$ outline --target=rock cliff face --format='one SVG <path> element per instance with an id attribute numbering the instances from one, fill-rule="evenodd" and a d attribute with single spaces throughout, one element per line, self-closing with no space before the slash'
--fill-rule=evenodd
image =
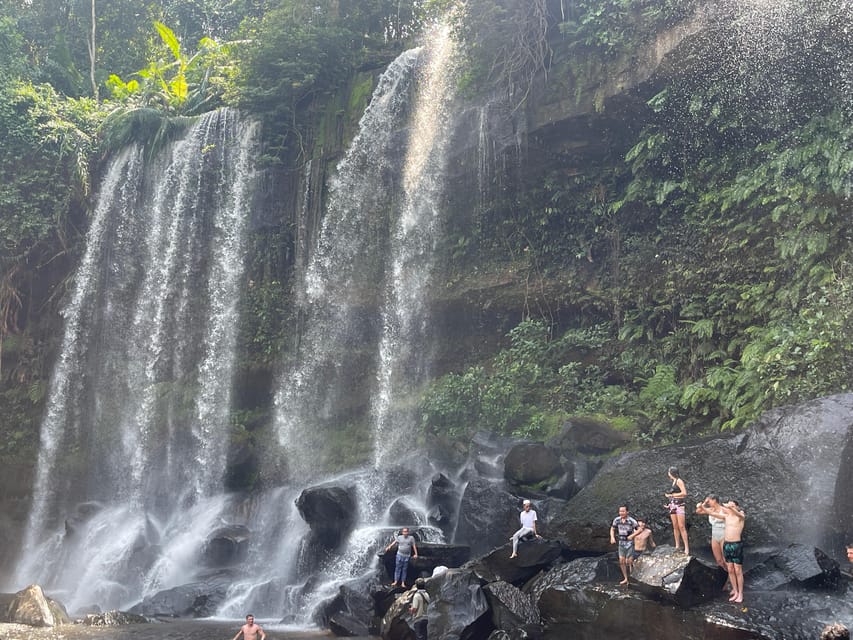
<path id="1" fill-rule="evenodd" d="M 839 560 L 847 523 L 837 515 L 837 505 L 846 499 L 847 491 L 836 491 L 836 484 L 847 472 L 845 456 L 853 439 L 853 395 L 845 394 L 768 412 L 750 429 L 741 434 L 629 453 L 610 460 L 589 483 L 548 526 L 572 548 L 605 552 L 610 549 L 607 525 L 623 502 L 627 502 L 632 513 L 646 517 L 661 542 L 672 535 L 663 495 L 670 485 L 666 472 L 669 466 L 678 466 L 688 490 L 688 508 L 710 494 L 737 499 L 748 515 L 744 534 L 751 553 L 761 555 L 761 548 L 798 543 L 832 549 Z M 707 518 L 689 515 L 691 548 L 698 543 L 703 547 L 709 535 Z"/>

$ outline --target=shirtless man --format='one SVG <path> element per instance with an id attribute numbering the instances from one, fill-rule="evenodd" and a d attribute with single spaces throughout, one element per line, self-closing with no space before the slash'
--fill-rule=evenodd
<path id="1" fill-rule="evenodd" d="M 853 563 L 853 540 L 846 545 L 846 552 L 847 558 L 850 563 Z"/>
<path id="2" fill-rule="evenodd" d="M 647 526 L 646 521 L 642 518 L 637 518 L 638 527 L 633 533 L 628 536 L 628 540 L 633 540 L 633 557 L 630 563 L 632 569 L 633 560 L 639 557 L 648 550 L 650 544 L 652 549 L 656 548 L 656 544 L 653 538 L 652 532 Z"/>
<path id="3" fill-rule="evenodd" d="M 262 628 L 254 622 L 254 616 L 250 614 L 246 616 L 246 624 L 242 626 L 240 630 L 232 640 L 238 640 L 241 634 L 243 635 L 243 640 L 261 640 L 265 640 L 266 636 Z"/>
<path id="4" fill-rule="evenodd" d="M 705 515 L 724 518 L 725 524 L 725 530 L 723 546 L 723 552 L 732 588 L 732 594 L 728 601 L 738 603 L 743 602 L 743 551 L 742 534 L 745 522 L 745 513 L 734 499 L 722 504 L 712 505 L 707 498 L 703 506 Z"/>

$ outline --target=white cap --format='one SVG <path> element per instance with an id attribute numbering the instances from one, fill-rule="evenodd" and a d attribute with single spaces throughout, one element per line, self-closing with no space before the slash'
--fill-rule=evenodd
<path id="1" fill-rule="evenodd" d="M 525 499 L 524 501 L 523 499 L 523 505 L 527 505 L 531 504 L 531 501 L 529 499 Z"/>

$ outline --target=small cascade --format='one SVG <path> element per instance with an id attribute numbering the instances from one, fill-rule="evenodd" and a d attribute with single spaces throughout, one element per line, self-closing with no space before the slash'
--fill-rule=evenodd
<path id="1" fill-rule="evenodd" d="M 243 242 L 254 180 L 252 160 L 257 154 L 257 125 L 241 120 L 234 111 L 223 110 L 202 116 L 183 137 L 146 161 L 142 147 L 132 146 L 113 158 L 104 177 L 72 297 L 65 310 L 65 334 L 49 392 L 48 409 L 42 427 L 35 495 L 21 562 L 16 571 L 18 581 L 37 582 L 59 594 L 71 608 L 97 602 L 103 607 L 128 606 L 150 591 L 185 581 L 198 562 L 196 554 L 228 501 L 219 496 L 227 452 L 239 298 L 243 273 Z"/>

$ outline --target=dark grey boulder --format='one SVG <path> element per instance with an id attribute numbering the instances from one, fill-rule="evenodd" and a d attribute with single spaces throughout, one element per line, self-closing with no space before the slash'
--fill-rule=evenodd
<path id="1" fill-rule="evenodd" d="M 227 567 L 243 561 L 247 557 L 251 534 L 249 529 L 242 525 L 229 525 L 215 530 L 208 537 L 204 544 L 202 551 L 202 557 L 205 564 L 211 567 Z"/>
<path id="2" fill-rule="evenodd" d="M 477 640 L 488 636 L 492 629 L 491 618 L 489 614 L 488 603 L 482 589 L 480 580 L 470 571 L 463 569 L 452 569 L 427 581 L 428 589 L 432 599 L 429 612 L 429 631 L 430 637 L 446 640 Z"/>
<path id="3" fill-rule="evenodd" d="M 453 545 L 434 543 L 418 543 L 419 557 L 410 561 L 417 575 L 421 577 L 431 577 L 434 569 L 440 566 L 451 568 L 457 568 L 469 561 L 471 555 L 469 546 L 463 545 Z"/>
<path id="4" fill-rule="evenodd" d="M 815 589 L 834 589 L 838 586 L 841 575 L 838 563 L 819 549 L 798 544 L 793 544 L 784 549 L 763 553 L 760 549 L 754 554 L 763 558 L 745 574 L 751 590 L 773 590 L 788 587 L 792 585 Z"/>
<path id="5" fill-rule="evenodd" d="M 545 589 L 538 601 L 539 609 L 547 626 L 542 638 L 548 640 L 598 640 L 604 638 L 639 637 L 644 638 L 677 638 L 681 640 L 770 640 L 771 636 L 766 636 L 739 622 L 734 615 L 725 620 L 709 616 L 697 610 L 685 610 L 645 596 L 627 587 L 591 585 L 568 586 Z"/>
<path id="6" fill-rule="evenodd" d="M 361 580 L 353 580 L 341 585 L 336 596 L 316 609 L 313 618 L 314 623 L 322 627 L 327 627 L 339 636 L 365 636 L 377 630 L 378 622 L 373 594 L 379 589 L 379 582 L 375 577 L 371 576 Z"/>
<path id="7" fill-rule="evenodd" d="M 356 519 L 357 504 L 353 488 L 334 485 L 322 485 L 304 489 L 296 501 L 296 506 L 302 518 L 309 526 L 317 541 L 327 549 L 335 549 L 351 531 Z"/>
<path id="8" fill-rule="evenodd" d="M 510 558 L 511 548 L 509 544 L 499 548 L 467 565 L 477 576 L 485 582 L 505 581 L 516 586 L 520 586 L 538 573 L 551 567 L 562 555 L 564 546 L 558 541 L 539 538 L 523 541 L 518 545 L 518 557 Z"/>
<path id="9" fill-rule="evenodd" d="M 404 497 L 394 499 L 389 508 L 389 517 L 391 524 L 398 526 L 408 526 L 412 527 L 426 524 L 426 520 L 421 513 L 413 504 L 410 499 Z"/>
<path id="10" fill-rule="evenodd" d="M 519 528 L 519 511 L 521 507 L 521 499 L 509 491 L 505 482 L 482 478 L 475 478 L 468 482 L 462 496 L 454 541 L 470 545 L 472 555 L 476 557 L 485 554 L 495 547 L 505 544 L 509 536 Z"/>
<path id="11" fill-rule="evenodd" d="M 617 430 L 606 422 L 590 418 L 576 417 L 565 423 L 560 433 L 546 443 L 565 456 L 572 457 L 578 453 L 592 456 L 596 456 L 611 453 L 631 443 L 631 434 Z"/>
<path id="12" fill-rule="evenodd" d="M 232 580 L 230 574 L 221 573 L 195 582 L 160 591 L 144 598 L 143 601 L 133 606 L 128 612 L 149 617 L 189 617 L 194 618 L 209 617 L 216 614 L 220 605 L 224 600 Z"/>
<path id="13" fill-rule="evenodd" d="M 426 498 L 426 503 L 428 510 L 427 516 L 429 524 L 438 527 L 448 539 L 452 536 L 456 513 L 459 507 L 460 493 L 455 483 L 443 473 L 437 473 L 432 476 Z"/>
<path id="14" fill-rule="evenodd" d="M 545 488 L 546 495 L 567 500 L 573 496 L 580 488 L 575 481 L 574 464 L 568 464 L 570 468 Z"/>
<path id="15" fill-rule="evenodd" d="M 332 615 L 328 622 L 328 627 L 331 632 L 337 636 L 346 637 L 364 637 L 370 635 L 370 629 L 363 621 L 348 613 L 344 612 L 339 612 Z"/>
<path id="16" fill-rule="evenodd" d="M 569 585 L 576 586 L 594 584 L 602 584 L 615 583 L 622 579 L 618 564 L 614 559 L 606 556 L 578 558 L 567 563 L 557 565 L 548 571 L 537 576 L 524 586 L 524 591 L 532 596 L 535 603 L 543 592 L 552 587 Z"/>
<path id="17" fill-rule="evenodd" d="M 512 630 L 528 625 L 537 625 L 541 622 L 538 608 L 530 595 L 523 592 L 513 585 L 503 581 L 498 581 L 486 585 L 483 589 L 490 607 L 493 626 L 497 629 Z"/>
<path id="18" fill-rule="evenodd" d="M 555 481 L 563 472 L 559 454 L 555 450 L 540 443 L 521 443 L 512 447 L 504 459 L 504 474 L 506 479 L 510 484 L 520 487 L 525 487 L 549 481 Z"/>

